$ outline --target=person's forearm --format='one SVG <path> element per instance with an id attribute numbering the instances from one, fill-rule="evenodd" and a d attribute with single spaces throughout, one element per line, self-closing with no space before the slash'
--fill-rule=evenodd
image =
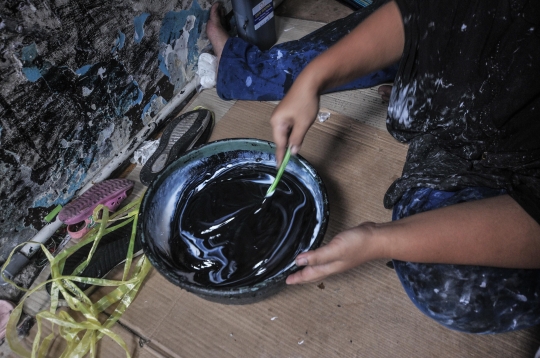
<path id="1" fill-rule="evenodd" d="M 404 44 L 404 32 L 401 15 L 396 4 L 392 1 L 379 9 L 360 24 L 341 40 L 311 62 L 297 78 L 298 85 L 306 86 L 320 94 L 328 89 L 337 87 L 369 73 L 386 67 L 397 62 L 402 55 Z"/>
<path id="2" fill-rule="evenodd" d="M 531 217 L 508 195 L 459 204 L 427 212 L 416 214 L 403 219 L 383 224 L 373 224 L 372 229 L 374 244 L 379 245 L 379 256 L 406 261 L 428 263 L 464 264 L 512 268 L 540 268 L 540 225 Z"/>
<path id="3" fill-rule="evenodd" d="M 319 96 L 326 90 L 348 82 L 371 72 L 377 69 L 381 69 L 396 62 L 403 52 L 404 40 L 404 31 L 400 13 L 396 4 L 392 2 L 381 7 L 335 45 L 312 61 L 300 74 L 296 79 L 287 94 L 274 110 L 271 120 L 274 141 L 276 145 L 276 165 L 279 166 L 284 155 L 287 145 L 291 150 L 292 155 L 298 153 L 306 133 L 313 122 L 319 108 Z"/>

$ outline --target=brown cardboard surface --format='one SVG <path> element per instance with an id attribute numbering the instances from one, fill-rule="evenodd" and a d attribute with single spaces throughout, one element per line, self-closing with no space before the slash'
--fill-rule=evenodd
<path id="1" fill-rule="evenodd" d="M 269 299 L 252 305 L 230 306 L 208 302 L 171 284 L 153 269 L 137 297 L 113 330 L 124 339 L 133 357 L 430 357 L 532 357 L 540 342 L 538 328 L 501 335 L 479 336 L 449 331 L 420 313 L 406 296 L 393 270 L 385 266 L 383 261 L 376 261 L 314 284 L 289 287 Z M 385 131 L 333 112 L 329 120 L 324 123 L 315 123 L 306 137 L 301 154 L 315 166 L 325 182 L 329 195 L 331 216 L 325 241 L 344 229 L 367 220 L 379 222 L 390 220 L 390 211 L 383 208 L 382 199 L 387 188 L 401 171 L 407 147 L 398 143 Z M 271 131 L 268 120 L 274 107 L 271 103 L 241 102 L 236 103 L 216 125 L 211 140 L 240 137 L 253 137 L 271 140 Z M 125 357 L 124 351 L 112 339 L 104 338 L 98 346 L 98 357 Z M 58 343 L 48 356 L 55 357 L 60 352 Z M 122 268 L 117 268 L 112 276 L 119 278 Z M 138 177 L 138 170 L 129 176 Z"/>
<path id="2" fill-rule="evenodd" d="M 345 273 L 328 278 L 319 283 L 288 287 L 278 294 L 259 303 L 242 306 L 231 306 L 208 302 L 173 285 L 153 269 L 136 299 L 121 319 L 122 324 L 147 342 L 142 349 L 136 350 L 136 356 L 197 357 L 472 357 L 532 357 L 539 344 L 537 329 L 528 330 L 500 335 L 481 336 L 458 333 L 444 328 L 419 312 L 405 294 L 393 270 L 385 266 L 383 260 L 369 263 Z M 338 232 L 366 220 L 381 222 L 390 220 L 390 211 L 383 208 L 382 199 L 387 187 L 400 174 L 407 148 L 398 143 L 386 132 L 334 113 L 327 122 L 314 124 L 306 138 L 301 153 L 320 173 L 328 189 L 331 215 L 326 241 Z M 270 140 L 271 132 L 268 121 L 274 105 L 266 103 L 238 101 L 216 126 L 211 140 L 236 137 L 253 137 Z M 103 341 L 102 352 L 107 352 L 106 357 L 112 356 L 105 347 L 111 344 Z"/>

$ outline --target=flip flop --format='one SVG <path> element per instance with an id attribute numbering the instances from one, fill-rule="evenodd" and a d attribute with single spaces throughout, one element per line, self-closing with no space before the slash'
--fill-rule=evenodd
<path id="1" fill-rule="evenodd" d="M 117 266 L 125 262 L 132 233 L 132 224 L 128 224 L 107 234 L 102 237 L 88 265 L 78 276 L 80 277 L 103 278 Z M 91 242 L 73 253 L 66 259 L 62 275 L 70 275 L 80 264 L 86 260 L 94 242 Z M 134 245 L 133 254 L 134 258 L 142 254 L 142 245 L 139 238 L 136 236 Z M 77 287 L 87 294 L 91 292 L 95 286 L 88 284 L 72 281 Z M 46 284 L 46 291 L 50 294 L 52 283 Z M 58 298 L 63 299 L 61 292 Z M 52 278 L 49 274 L 48 280 Z"/>
<path id="2" fill-rule="evenodd" d="M 144 185 L 148 186 L 157 175 L 172 162 L 185 152 L 206 142 L 210 136 L 214 125 L 214 117 L 212 112 L 204 108 L 200 108 L 183 114 L 173 120 L 165 128 L 158 147 L 154 154 L 148 160 L 141 170 L 140 175 L 140 180 Z"/>
<path id="3" fill-rule="evenodd" d="M 68 225 L 67 230 L 72 239 L 78 239 L 84 236 L 95 224 L 92 215 L 94 210 L 99 204 L 103 204 L 111 211 L 115 211 L 121 203 L 131 192 L 134 185 L 133 181 L 125 179 L 109 179 L 94 185 L 79 197 L 62 208 L 58 215 L 58 219 L 62 222 Z"/>

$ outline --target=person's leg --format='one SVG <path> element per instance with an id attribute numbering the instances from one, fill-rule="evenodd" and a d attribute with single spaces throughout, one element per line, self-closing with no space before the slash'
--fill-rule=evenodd
<path id="1" fill-rule="evenodd" d="M 213 6 L 207 29 L 208 34 L 219 62 L 216 88 L 219 96 L 223 99 L 260 100 L 281 100 L 297 76 L 310 61 L 344 36 L 386 1 L 377 1 L 371 5 L 344 18 L 326 25 L 320 29 L 298 40 L 278 44 L 267 51 L 263 51 L 241 39 L 229 37 L 221 25 L 217 6 Z M 397 70 L 397 64 L 386 69 L 372 73 L 343 86 L 333 89 L 329 92 L 370 87 L 383 83 L 393 81 Z"/>
<path id="2" fill-rule="evenodd" d="M 212 5 L 210 11 L 210 15 L 207 24 L 206 29 L 207 35 L 212 45 L 213 50 L 218 62 L 219 63 L 222 52 L 227 41 L 230 37 L 228 33 L 225 28 L 226 24 L 225 15 L 225 10 L 221 2 L 217 2 Z"/>
<path id="3" fill-rule="evenodd" d="M 540 270 L 507 269 L 477 266 L 433 264 L 423 264 L 393 260 L 395 270 L 406 292 L 415 305 L 424 313 L 448 328 L 469 333 L 498 333 L 522 329 L 540 324 Z M 426 188 L 418 188 L 407 191 L 394 208 L 393 221 L 418 213 L 450 205 L 504 194 L 506 191 L 487 188 L 468 188 L 455 192 L 447 192 Z"/>

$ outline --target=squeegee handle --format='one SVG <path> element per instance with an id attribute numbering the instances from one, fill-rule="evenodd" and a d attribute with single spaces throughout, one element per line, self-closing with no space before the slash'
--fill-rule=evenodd
<path id="1" fill-rule="evenodd" d="M 26 267 L 32 257 L 39 248 L 41 244 L 45 243 L 61 226 L 63 224 L 57 219 L 53 222 L 46 225 L 32 238 L 32 242 L 25 245 L 17 252 L 12 257 L 4 272 L 4 276 L 11 280 Z M 7 284 L 0 276 L 0 287 Z"/>
<path id="2" fill-rule="evenodd" d="M 11 281 L 14 277 L 26 267 L 30 260 L 30 259 L 25 256 L 19 252 L 16 252 L 12 257 L 8 265 L 3 272 L 3 275 Z M 0 279 L 0 285 L 2 286 L 7 284 L 1 276 Z"/>

